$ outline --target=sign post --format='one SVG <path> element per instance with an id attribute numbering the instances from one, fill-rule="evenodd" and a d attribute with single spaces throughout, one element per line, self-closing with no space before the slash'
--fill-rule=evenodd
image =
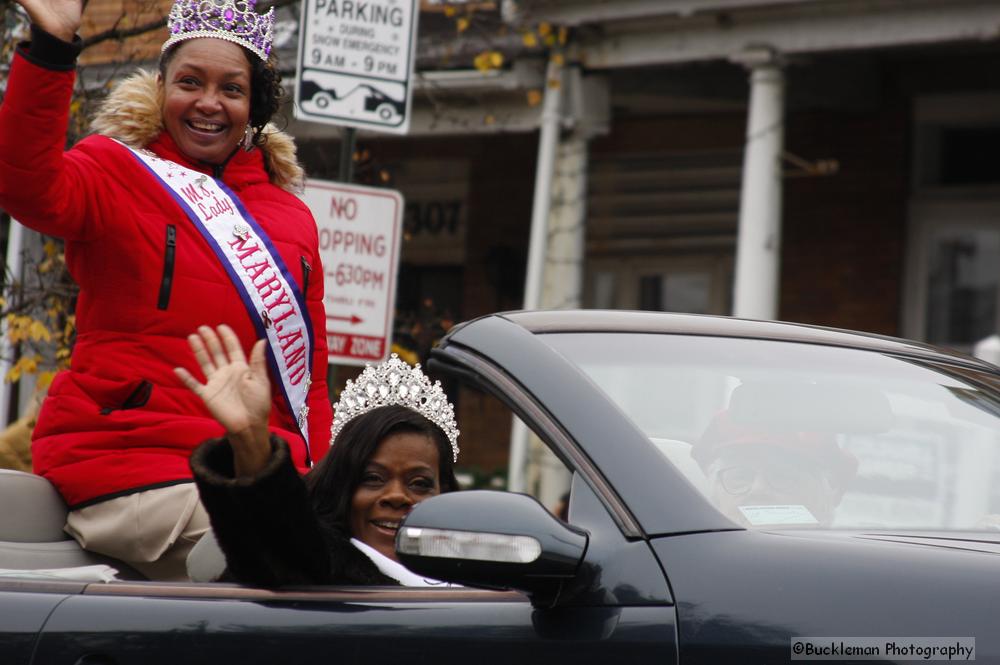
<path id="1" fill-rule="evenodd" d="M 320 255 L 324 266 L 326 325 L 329 363 L 360 365 L 387 359 L 391 345 L 396 284 L 402 235 L 403 199 L 398 191 L 315 180 L 307 180 L 302 198 L 317 220 Z"/>
<path id="2" fill-rule="evenodd" d="M 410 82 L 414 63 L 419 0 L 303 0 L 302 5 L 294 111 L 295 117 L 302 120 L 404 134 L 409 128 L 412 91 Z"/>

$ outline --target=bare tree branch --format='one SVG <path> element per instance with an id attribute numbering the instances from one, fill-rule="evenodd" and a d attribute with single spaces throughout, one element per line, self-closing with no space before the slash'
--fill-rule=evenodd
<path id="1" fill-rule="evenodd" d="M 122 29 L 115 26 L 109 29 L 90 36 L 82 40 L 82 45 L 85 49 L 109 40 L 122 40 L 152 32 L 165 26 L 168 18 L 164 17 L 135 27 Z M 265 12 L 272 7 L 278 9 L 295 3 L 300 0 L 275 0 L 270 3 L 262 3 L 260 11 Z"/>
<path id="2" fill-rule="evenodd" d="M 165 17 L 137 26 L 130 28 L 123 29 L 116 27 L 94 34 L 82 40 L 82 47 L 85 49 L 108 40 L 122 40 L 154 31 L 166 25 L 166 17 Z"/>

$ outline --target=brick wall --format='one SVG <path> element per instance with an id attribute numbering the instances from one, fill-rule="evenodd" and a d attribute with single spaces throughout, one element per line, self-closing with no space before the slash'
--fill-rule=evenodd
<path id="1" fill-rule="evenodd" d="M 906 221 L 909 144 L 908 106 L 900 103 L 876 110 L 792 112 L 786 122 L 786 149 L 797 156 L 812 160 L 830 158 L 840 161 L 840 173 L 826 177 L 802 177 L 802 172 L 787 164 L 784 186 L 783 237 L 781 268 L 780 319 L 889 334 L 899 334 Z M 682 116 L 641 117 L 616 119 L 612 133 L 592 142 L 593 155 L 724 149 L 743 145 L 746 117 L 738 112 Z"/>
<path id="2" fill-rule="evenodd" d="M 909 131 L 907 106 L 901 104 L 874 111 L 849 113 L 832 111 L 792 114 L 786 125 L 786 148 L 794 154 L 810 159 L 835 158 L 840 162 L 840 172 L 830 177 L 790 177 L 785 180 L 781 277 L 781 319 L 895 335 L 900 333 L 908 188 L 908 153 Z"/>
<path id="3" fill-rule="evenodd" d="M 87 5 L 80 32 L 82 38 L 87 39 L 113 28 L 123 31 L 147 25 L 165 17 L 173 3 L 169 0 L 92 0 Z M 112 63 L 135 63 L 153 61 L 158 57 L 160 48 L 167 35 L 165 27 L 120 41 L 108 40 L 87 49 L 80 58 L 81 65 L 88 65 Z"/>
<path id="4" fill-rule="evenodd" d="M 743 144 L 745 129 L 745 116 L 740 113 L 716 113 L 708 114 L 657 116 L 645 116 L 614 119 L 612 130 L 607 136 L 597 138 L 591 142 L 591 155 L 631 152 L 686 151 L 734 148 Z"/>

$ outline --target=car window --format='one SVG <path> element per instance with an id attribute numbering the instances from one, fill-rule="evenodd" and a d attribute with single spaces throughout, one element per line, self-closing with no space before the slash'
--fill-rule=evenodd
<path id="1" fill-rule="evenodd" d="M 646 433 L 664 457 L 724 513 L 738 523 L 751 527 L 1000 530 L 1000 405 L 996 375 L 864 350 L 775 341 L 674 335 L 601 333 L 541 335 L 544 340 L 576 364 Z"/>
<path id="2" fill-rule="evenodd" d="M 464 489 L 482 489 L 511 490 L 529 494 L 535 498 L 553 513 L 565 517 L 571 474 L 567 467 L 552 451 L 549 445 L 523 425 L 522 421 L 505 405 L 494 396 L 469 387 L 454 380 L 448 392 L 454 396 L 458 424 L 461 431 L 459 442 L 461 450 L 456 467 L 456 476 Z M 524 473 L 522 478 L 510 479 L 512 431 L 519 426 L 526 436 L 523 441 Z"/>

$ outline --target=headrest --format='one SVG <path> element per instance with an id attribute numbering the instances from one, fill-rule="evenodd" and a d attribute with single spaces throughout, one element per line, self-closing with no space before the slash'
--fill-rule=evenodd
<path id="1" fill-rule="evenodd" d="M 49 481 L 38 475 L 17 471 L 0 469 L 0 541 L 30 543 L 67 541 L 70 537 L 62 530 L 66 522 L 67 510 L 64 501 Z"/>

